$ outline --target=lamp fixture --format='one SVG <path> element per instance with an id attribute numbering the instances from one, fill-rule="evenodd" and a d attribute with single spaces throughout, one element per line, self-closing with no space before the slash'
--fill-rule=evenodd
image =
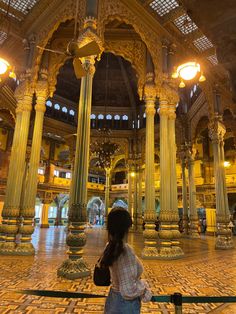
<path id="1" fill-rule="evenodd" d="M 5 59 L 1 58 L 0 59 L 0 81 L 2 81 L 2 79 L 8 76 L 11 78 L 16 79 L 16 77 L 15 72 L 14 72 L 12 67 L 11 66 Z"/>
<path id="2" fill-rule="evenodd" d="M 231 163 L 228 161 L 224 161 L 224 167 L 227 168 L 231 166 Z"/>
<path id="3" fill-rule="evenodd" d="M 192 61 L 184 63 L 180 65 L 179 65 L 172 75 L 172 78 L 177 79 L 175 78 L 180 78 L 181 80 L 180 84 L 179 85 L 180 88 L 184 88 L 185 86 L 184 80 L 185 81 L 189 81 L 195 78 L 196 78 L 196 76 L 200 74 L 199 81 L 199 82 L 203 82 L 207 79 L 206 78 L 201 71 L 201 68 L 199 63 Z"/>

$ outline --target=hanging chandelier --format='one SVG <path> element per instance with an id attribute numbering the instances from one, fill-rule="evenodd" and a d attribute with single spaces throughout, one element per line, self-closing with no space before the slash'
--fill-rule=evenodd
<path id="1" fill-rule="evenodd" d="M 192 80 L 198 76 L 200 74 L 199 79 L 198 77 L 199 82 L 204 82 L 206 79 L 201 70 L 200 64 L 196 62 L 192 61 L 181 64 L 177 67 L 176 71 L 172 74 L 172 78 L 180 78 L 181 80 L 180 84 L 179 85 L 180 88 L 184 88 L 185 86 L 185 85 L 184 81 L 188 81 Z"/>
<path id="2" fill-rule="evenodd" d="M 111 142 L 109 138 L 108 137 L 111 132 L 111 130 L 104 128 L 99 130 L 98 131 L 100 136 L 99 137 L 100 139 L 91 144 L 91 148 L 90 146 L 91 151 L 98 160 L 97 162 L 97 166 L 104 169 L 109 167 L 110 169 L 113 156 L 118 152 L 120 148 L 118 144 Z"/>

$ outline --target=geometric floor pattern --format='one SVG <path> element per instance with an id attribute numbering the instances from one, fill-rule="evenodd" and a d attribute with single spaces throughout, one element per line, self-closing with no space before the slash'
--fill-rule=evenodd
<path id="1" fill-rule="evenodd" d="M 36 228 L 33 238 L 33 243 L 36 249 L 35 257 L 23 256 L 0 256 L 0 314 L 10 314 L 25 313 L 44 314 L 69 313 L 98 314 L 103 313 L 104 299 L 67 299 L 32 296 L 17 294 L 14 290 L 25 289 L 45 289 L 104 294 L 108 294 L 108 287 L 97 287 L 93 284 L 92 277 L 85 278 L 72 281 L 56 277 L 56 271 L 59 266 L 66 258 L 66 247 L 65 243 L 66 235 L 63 227 L 51 227 L 47 229 Z M 199 240 L 181 239 L 182 247 L 186 256 L 180 260 L 168 261 L 158 261 L 142 260 L 145 271 L 143 277 L 147 279 L 154 295 L 169 294 L 180 292 L 184 295 L 200 296 L 205 295 L 211 296 L 230 295 L 236 295 L 236 249 L 225 251 L 215 251 L 214 246 L 214 237 L 203 237 Z M 106 242 L 106 230 L 95 228 L 87 230 L 87 242 L 84 254 L 84 258 L 92 269 Z M 236 304 L 183 304 L 183 314 L 192 313 L 236 314 Z M 142 304 L 142 313 L 169 314 L 174 313 L 173 304 L 148 302 Z M 129 237 L 129 242 L 134 248 L 137 254 L 140 255 L 143 247 L 143 235 L 131 233 Z"/>

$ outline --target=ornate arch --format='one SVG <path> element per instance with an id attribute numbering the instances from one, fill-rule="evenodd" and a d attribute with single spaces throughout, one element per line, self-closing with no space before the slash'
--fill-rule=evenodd
<path id="1" fill-rule="evenodd" d="M 45 26 L 41 28 L 39 32 L 36 37 L 36 45 L 43 47 L 45 47 L 55 31 L 57 30 L 61 23 L 74 19 L 76 6 L 76 1 L 72 0 L 68 0 L 63 2 L 64 5 L 58 8 L 58 9 L 55 13 L 57 14 L 52 14 L 48 22 L 44 24 Z M 79 0 L 78 17 L 78 27 L 80 33 L 81 31 L 83 18 L 85 17 L 86 7 L 86 0 Z M 42 50 L 38 50 L 34 60 L 33 73 L 33 80 L 36 81 L 41 60 L 43 52 Z"/>
<path id="2" fill-rule="evenodd" d="M 104 37 L 105 25 L 110 21 L 115 19 L 126 23 L 133 26 L 134 30 L 138 33 L 142 40 L 146 45 L 151 55 L 154 64 L 155 80 L 157 86 L 159 85 L 162 79 L 162 75 L 160 70 L 161 68 L 161 42 L 160 37 L 155 34 L 148 26 L 147 24 L 140 20 L 138 16 L 134 14 L 120 1 L 114 0 L 105 0 L 100 2 L 98 18 L 98 28 L 97 32 L 102 39 Z"/>
<path id="3" fill-rule="evenodd" d="M 142 95 L 143 87 L 145 83 L 146 71 L 146 48 L 143 42 L 139 41 L 131 40 L 106 40 L 105 43 L 105 50 L 106 52 L 110 52 L 116 55 L 118 55 L 122 57 L 126 60 L 130 62 L 133 68 L 136 72 L 138 76 L 138 82 L 137 86 L 138 90 L 138 93 L 141 99 Z"/>

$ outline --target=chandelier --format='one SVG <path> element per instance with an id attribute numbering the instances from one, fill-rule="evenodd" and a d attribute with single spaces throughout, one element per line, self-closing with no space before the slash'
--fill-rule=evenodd
<path id="1" fill-rule="evenodd" d="M 94 156 L 98 158 L 97 165 L 100 168 L 106 169 L 107 168 L 111 168 L 112 157 L 118 152 L 120 148 L 118 144 L 111 142 L 109 138 L 107 137 L 111 134 L 111 130 L 106 128 L 103 128 L 97 131 L 101 134 L 99 134 L 99 139 L 92 143 L 90 148 L 92 153 L 94 154 Z"/>
<path id="2" fill-rule="evenodd" d="M 193 79 L 199 75 L 200 73 L 199 82 L 204 82 L 206 79 L 202 72 L 201 73 L 201 68 L 199 63 L 192 61 L 181 64 L 181 65 L 178 66 L 176 71 L 172 74 L 172 78 L 180 78 L 181 80 L 180 84 L 179 85 L 180 88 L 184 88 L 185 86 L 184 80 L 185 81 L 189 81 Z"/>

